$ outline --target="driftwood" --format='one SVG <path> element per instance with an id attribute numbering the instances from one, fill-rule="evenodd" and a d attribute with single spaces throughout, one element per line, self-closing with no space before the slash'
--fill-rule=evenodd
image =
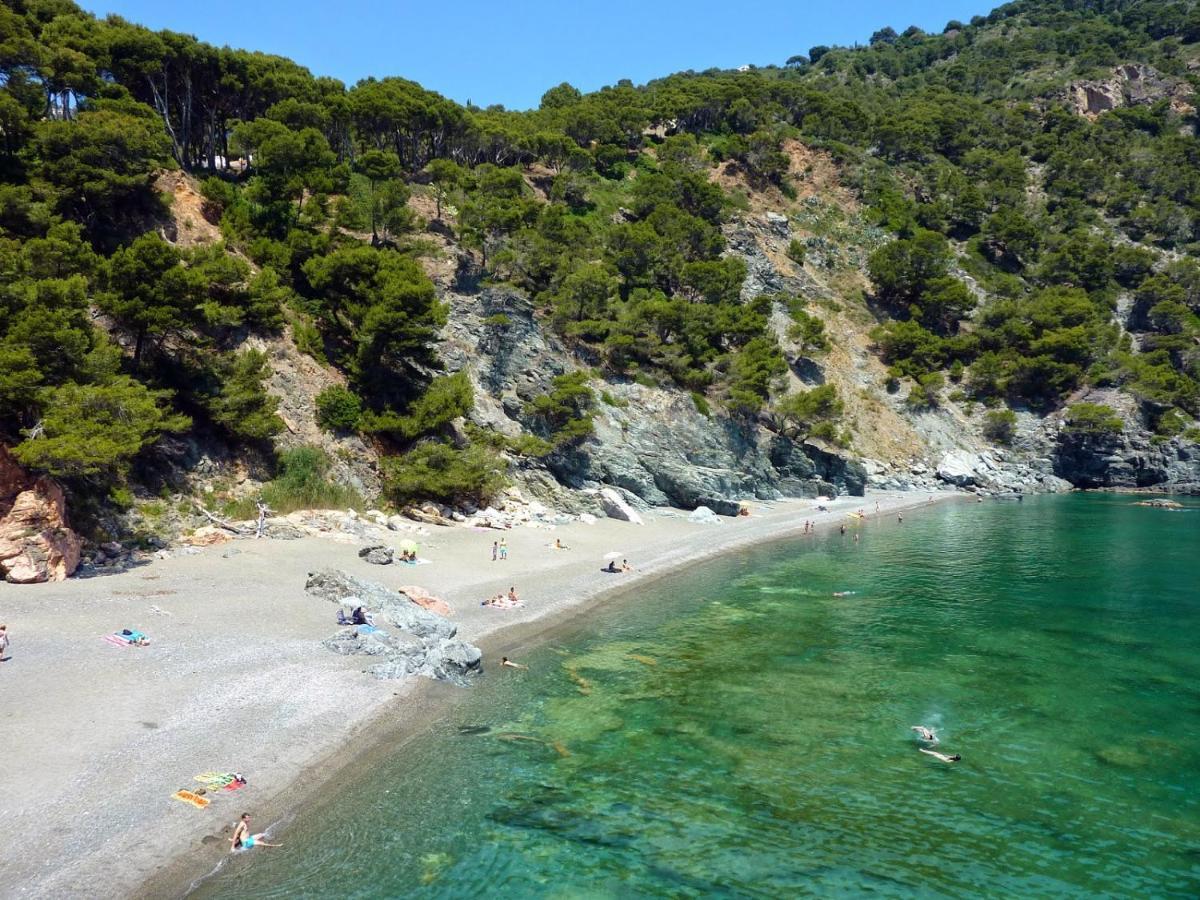
<path id="1" fill-rule="evenodd" d="M 235 534 L 241 535 L 245 533 L 242 529 L 218 517 L 209 511 L 201 504 L 197 501 L 193 501 L 196 508 L 216 526 L 229 531 Z"/>

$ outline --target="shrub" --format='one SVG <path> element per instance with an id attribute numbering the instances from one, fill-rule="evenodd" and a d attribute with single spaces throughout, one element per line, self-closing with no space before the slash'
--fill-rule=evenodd
<path id="1" fill-rule="evenodd" d="M 807 248 L 805 243 L 798 239 L 792 239 L 790 242 L 786 251 L 788 258 L 798 265 L 802 267 L 805 261 Z"/>
<path id="2" fill-rule="evenodd" d="M 1067 410 L 1065 420 L 1067 429 L 1071 434 L 1102 437 L 1119 435 L 1125 424 L 1116 411 L 1107 405 L 1084 402 L 1071 405 Z"/>
<path id="3" fill-rule="evenodd" d="M 712 418 L 712 413 L 711 408 L 705 396 L 699 392 L 693 391 L 690 396 L 697 411 L 706 418 Z"/>
<path id="4" fill-rule="evenodd" d="M 362 508 L 366 505 L 363 498 L 355 489 L 329 479 L 330 460 L 324 451 L 317 447 L 305 446 L 286 451 L 279 456 L 277 477 L 262 488 L 262 500 L 278 515 L 302 509 Z M 247 518 L 251 513 L 243 513 Z"/>
<path id="5" fill-rule="evenodd" d="M 1016 416 L 1011 409 L 989 410 L 984 417 L 983 433 L 985 437 L 997 443 L 1006 445 L 1010 444 L 1015 434 Z"/>
<path id="6" fill-rule="evenodd" d="M 485 448 L 474 445 L 459 449 L 445 443 L 431 441 L 419 445 L 404 455 L 383 459 L 382 466 L 386 493 L 395 504 L 403 505 L 426 499 L 452 504 L 467 502 L 484 505 L 506 485 L 503 465 L 495 454 Z"/>
<path id="7" fill-rule="evenodd" d="M 316 398 L 317 420 L 320 426 L 327 431 L 353 431 L 358 427 L 362 414 L 362 406 L 359 397 L 344 386 L 332 385 L 322 390 Z"/>
<path id="8" fill-rule="evenodd" d="M 581 370 L 554 377 L 550 391 L 528 402 L 525 407 L 525 412 L 543 432 L 546 439 L 555 447 L 563 447 L 580 441 L 593 433 L 593 408 L 595 404 L 595 393 L 587 383 L 589 377 L 587 372 Z"/>

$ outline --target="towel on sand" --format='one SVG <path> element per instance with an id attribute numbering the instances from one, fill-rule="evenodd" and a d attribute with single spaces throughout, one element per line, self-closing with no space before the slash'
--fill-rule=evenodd
<path id="1" fill-rule="evenodd" d="M 209 805 L 211 801 L 191 791 L 185 790 L 179 790 L 172 795 L 172 798 L 188 803 L 198 808 L 203 809 Z"/>

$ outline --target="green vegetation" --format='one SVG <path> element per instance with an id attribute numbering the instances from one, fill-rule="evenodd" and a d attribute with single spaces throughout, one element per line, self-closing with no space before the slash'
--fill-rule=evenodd
<path id="1" fill-rule="evenodd" d="M 625 81 L 587 95 L 563 83 L 530 112 L 459 105 L 402 78 L 367 79 L 349 88 L 278 57 L 226 48 L 85 13 L 69 2 L 18 2 L 0 7 L 0 435 L 29 466 L 73 480 L 72 490 L 119 491 L 128 464 L 164 433 L 190 429 L 235 443 L 266 441 L 280 429 L 265 357 L 245 344 L 289 329 L 300 349 L 342 371 L 348 387 L 321 395 L 322 427 L 370 433 L 392 457 L 386 467 L 392 497 L 484 498 L 502 469 L 481 440 L 464 447 L 454 424 L 474 403 L 466 376 L 445 375 L 434 348 L 447 314 L 419 260 L 433 249 L 409 203 L 414 192 L 434 201 L 433 229 L 473 252 L 460 275 L 524 290 L 553 327 L 607 376 L 682 387 L 706 415 L 718 404 L 740 419 L 821 428 L 778 393 L 787 367 L 769 318 L 781 305 L 794 319 L 787 336 L 804 355 L 830 346 L 823 323 L 794 298 L 741 296 L 747 267 L 727 246 L 723 226 L 750 196 L 727 196 L 708 176 L 718 162 L 753 188 L 793 196 L 784 141 L 795 138 L 832 156 L 864 205 L 853 230 L 870 277 L 877 349 L 917 409 L 939 403 L 948 376 L 958 399 L 1054 409 L 1081 386 L 1112 385 L 1130 393 L 1159 435 L 1189 433 L 1200 404 L 1200 143 L 1194 135 L 1200 14 L 1191 0 L 1017 1 L 938 34 L 882 28 L 867 47 L 815 47 L 780 66 L 672 75 L 637 88 Z M 1168 96 L 1086 118 L 1065 105 L 1070 81 L 1109 76 L 1117 63 L 1149 64 L 1178 87 Z M 524 451 L 570 446 L 590 434 L 595 399 L 584 380 L 566 376 L 524 411 L 537 436 Z M 188 249 L 165 241 L 167 205 L 153 187 L 158 173 L 178 167 L 201 181 L 204 212 L 225 242 Z M 850 233 L 847 216 L 806 209 L 793 219 L 819 236 Z M 786 251 L 797 264 L 817 245 L 826 264 L 841 250 L 795 240 Z M 486 326 L 502 333 L 510 321 L 497 315 Z M 1132 340 L 1113 321 L 1125 309 Z"/>
<path id="2" fill-rule="evenodd" d="M 300 447 L 283 452 L 279 457 L 277 477 L 265 485 L 259 497 L 276 515 L 283 515 L 300 509 L 356 509 L 361 511 L 366 503 L 358 492 L 329 478 L 331 463 L 324 451 L 315 447 Z M 238 519 L 253 518 L 258 512 L 251 497 L 226 506 L 225 515 Z"/>
<path id="3" fill-rule="evenodd" d="M 1110 437 L 1120 434 L 1124 426 L 1123 421 L 1112 408 L 1106 405 L 1085 402 L 1073 404 L 1067 408 L 1065 419 L 1067 430 L 1073 434 L 1091 437 Z"/>
<path id="4" fill-rule="evenodd" d="M 332 385 L 322 390 L 315 399 L 317 411 L 317 422 L 326 430 L 336 432 L 352 432 L 357 429 L 362 417 L 362 405 L 360 399 L 351 391 L 340 385 Z"/>
<path id="5" fill-rule="evenodd" d="M 460 449 L 446 443 L 431 441 L 418 445 L 403 455 L 384 460 L 385 492 L 390 500 L 398 505 L 404 505 L 427 498 L 449 503 L 467 501 L 483 505 L 506 485 L 503 465 L 495 454 L 486 447 L 475 445 Z"/>
<path id="6" fill-rule="evenodd" d="M 1011 443 L 1015 435 L 1016 421 L 1016 414 L 1011 409 L 998 409 L 985 412 L 983 431 L 984 435 L 994 442 L 1007 445 Z"/>

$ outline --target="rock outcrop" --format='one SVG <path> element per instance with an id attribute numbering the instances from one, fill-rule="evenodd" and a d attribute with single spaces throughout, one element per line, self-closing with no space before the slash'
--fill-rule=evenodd
<path id="1" fill-rule="evenodd" d="M 1156 442 L 1143 431 L 1126 431 L 1116 435 L 1099 435 L 1077 434 L 1065 429 L 1060 432 L 1054 455 L 1054 470 L 1059 476 L 1082 488 L 1148 488 L 1181 493 L 1200 494 L 1200 446 L 1177 438 Z"/>
<path id="2" fill-rule="evenodd" d="M 48 478 L 32 479 L 16 462 L 5 448 L 0 447 L 0 571 L 9 583 L 31 583 L 63 580 L 72 574 L 79 563 L 82 541 L 68 525 L 65 500 L 62 488 Z"/>
<path id="3" fill-rule="evenodd" d="M 535 495 L 543 484 L 538 474 L 548 472 L 561 484 L 577 490 L 615 488 L 628 506 L 631 498 L 652 506 L 669 505 L 689 510 L 704 505 L 718 511 L 736 507 L 736 500 L 862 493 L 866 480 L 865 469 L 839 448 L 814 442 L 799 444 L 753 423 L 740 422 L 722 415 L 702 413 L 688 394 L 678 389 L 646 386 L 631 381 L 605 383 L 603 389 L 613 401 L 598 404 L 592 437 L 517 473 L 524 486 Z M 467 370 L 476 388 L 472 422 L 511 437 L 521 433 L 527 402 L 550 391 L 553 378 L 579 367 L 574 354 L 540 323 L 530 300 L 517 292 L 497 287 L 472 295 L 448 294 L 453 314 L 442 336 L 441 354 L 451 371 Z M 757 277 L 769 286 L 779 279 L 764 257 Z"/>
<path id="4" fill-rule="evenodd" d="M 323 570 L 309 575 L 305 588 L 308 594 L 335 604 L 363 607 L 375 616 L 380 629 L 365 634 L 354 628 L 343 629 L 322 643 L 327 648 L 341 654 L 370 656 L 376 662 L 365 671 L 382 678 L 398 678 L 415 675 L 467 686 L 482 673 L 482 653 L 476 646 L 456 638 L 457 627 L 453 622 L 422 607 L 406 595 L 337 570 Z"/>
<path id="5" fill-rule="evenodd" d="M 1067 89 L 1067 99 L 1070 106 L 1080 115 L 1093 116 L 1125 106 L 1148 105 L 1165 98 L 1171 99 L 1177 111 L 1184 111 L 1187 106 L 1184 98 L 1191 90 L 1186 84 L 1163 76 L 1151 66 L 1140 64 L 1127 64 L 1115 67 L 1110 78 L 1098 81 L 1081 81 L 1071 84 Z"/>

